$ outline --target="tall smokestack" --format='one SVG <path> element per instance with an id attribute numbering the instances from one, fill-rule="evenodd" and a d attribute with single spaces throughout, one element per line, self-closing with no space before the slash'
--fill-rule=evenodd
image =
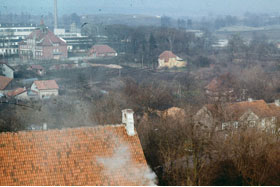
<path id="1" fill-rule="evenodd" d="M 58 20 L 57 7 L 57 0 L 54 0 L 54 29 L 57 29 L 58 27 Z"/>

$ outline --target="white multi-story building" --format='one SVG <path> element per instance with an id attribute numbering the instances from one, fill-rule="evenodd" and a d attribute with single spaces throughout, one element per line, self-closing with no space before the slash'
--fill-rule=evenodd
<path id="1" fill-rule="evenodd" d="M 36 26 L 37 25 L 31 24 L 27 24 L 29 25 L 23 24 L 0 24 L 0 56 L 8 56 L 18 54 L 18 49 L 19 43 L 29 35 L 31 34 L 31 32 L 35 30 Z"/>

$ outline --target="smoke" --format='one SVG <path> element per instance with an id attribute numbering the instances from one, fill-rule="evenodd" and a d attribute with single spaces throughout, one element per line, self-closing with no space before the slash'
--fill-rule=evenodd
<path id="1" fill-rule="evenodd" d="M 150 166 L 145 167 L 142 165 L 132 160 L 131 153 L 128 146 L 124 144 L 123 144 L 115 148 L 113 155 L 109 157 L 98 157 L 97 160 L 98 163 L 103 165 L 104 169 L 104 175 L 108 176 L 109 179 L 112 176 L 117 173 L 122 178 L 134 184 L 145 186 L 155 186 L 157 182 L 157 179 L 155 173 L 148 167 Z"/>

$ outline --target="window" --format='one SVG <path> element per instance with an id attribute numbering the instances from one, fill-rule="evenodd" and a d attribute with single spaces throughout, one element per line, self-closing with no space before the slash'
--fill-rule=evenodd
<path id="1" fill-rule="evenodd" d="M 234 128 L 238 128 L 239 127 L 239 123 L 236 121 L 237 122 L 233 122 L 233 126 Z"/>
<path id="2" fill-rule="evenodd" d="M 222 130 L 224 130 L 228 127 L 228 123 L 222 123 Z"/>
<path id="3" fill-rule="evenodd" d="M 255 127 L 256 123 L 255 121 L 249 121 L 249 127 Z"/>

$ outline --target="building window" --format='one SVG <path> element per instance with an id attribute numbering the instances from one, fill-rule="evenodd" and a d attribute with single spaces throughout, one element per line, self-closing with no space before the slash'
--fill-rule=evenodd
<path id="1" fill-rule="evenodd" d="M 236 121 L 237 122 L 233 122 L 233 126 L 234 128 L 238 128 L 239 126 L 238 122 Z"/>
<path id="2" fill-rule="evenodd" d="M 225 130 L 227 128 L 228 124 L 229 123 L 222 123 L 222 130 Z"/>
<path id="3" fill-rule="evenodd" d="M 255 127 L 256 122 L 254 121 L 249 121 L 249 127 Z"/>

